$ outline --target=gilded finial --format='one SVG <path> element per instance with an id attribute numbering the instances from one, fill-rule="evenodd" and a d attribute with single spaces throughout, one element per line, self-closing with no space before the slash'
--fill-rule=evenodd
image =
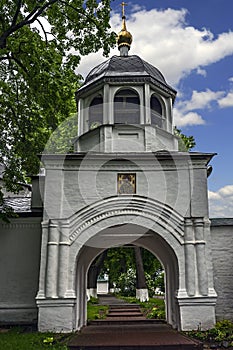
<path id="1" fill-rule="evenodd" d="M 120 55 L 123 56 L 128 56 L 128 52 L 130 48 L 132 41 L 132 37 L 131 33 L 127 31 L 126 25 L 125 10 L 125 6 L 128 5 L 124 2 L 121 3 L 122 9 L 122 28 L 118 35 L 117 40 L 118 48 L 120 51 Z"/>
<path id="2" fill-rule="evenodd" d="M 121 3 L 122 9 L 122 18 L 125 17 L 125 6 L 128 4 L 124 2 Z"/>

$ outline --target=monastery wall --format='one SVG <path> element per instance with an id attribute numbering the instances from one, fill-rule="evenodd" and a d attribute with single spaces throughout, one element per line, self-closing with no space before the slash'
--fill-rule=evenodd
<path id="1" fill-rule="evenodd" d="M 228 319 L 233 320 L 233 252 L 233 219 L 211 219 L 211 235 L 212 251 L 214 274 L 214 281 L 215 289 L 218 295 L 216 307 L 216 314 L 217 320 Z"/>
<path id="2" fill-rule="evenodd" d="M 37 321 L 37 307 L 35 301 L 35 297 L 38 290 L 40 256 L 41 234 L 41 218 L 29 217 L 11 219 L 10 224 L 6 223 L 0 222 L 0 324 L 32 323 Z"/>
<path id="3" fill-rule="evenodd" d="M 1 283 L 0 294 L 0 323 L 31 323 L 37 321 L 37 309 L 35 301 L 35 297 L 38 290 L 39 270 L 41 235 L 41 218 L 30 217 L 24 218 L 20 217 L 11 220 L 10 224 L 0 222 L 0 279 Z M 233 258 L 233 219 L 211 219 L 211 238 L 215 288 L 218 295 L 216 309 L 217 320 L 225 319 L 229 319 L 233 320 Z"/>

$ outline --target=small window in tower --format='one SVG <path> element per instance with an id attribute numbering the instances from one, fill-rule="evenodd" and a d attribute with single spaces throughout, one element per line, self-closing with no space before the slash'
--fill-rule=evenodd
<path id="1" fill-rule="evenodd" d="M 103 97 L 101 96 L 96 96 L 92 101 L 89 107 L 89 128 L 92 129 L 93 129 L 103 124 Z"/>
<path id="2" fill-rule="evenodd" d="M 114 102 L 114 122 L 120 124 L 140 124 L 140 102 L 138 94 L 132 90 L 128 89 L 123 89 L 125 90 L 121 90 L 115 95 Z"/>
<path id="3" fill-rule="evenodd" d="M 158 98 L 154 95 L 152 95 L 150 103 L 151 113 L 151 124 L 154 125 L 155 125 L 161 128 L 163 127 L 162 111 L 162 107 L 160 102 Z"/>

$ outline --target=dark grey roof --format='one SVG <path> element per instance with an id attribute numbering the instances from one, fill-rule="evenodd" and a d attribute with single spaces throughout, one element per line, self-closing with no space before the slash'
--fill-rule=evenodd
<path id="1" fill-rule="evenodd" d="M 30 212 L 31 210 L 31 197 L 10 197 L 12 198 L 8 198 L 4 199 L 4 204 L 7 206 L 11 207 L 14 211 L 14 212 L 18 213 L 25 212 Z"/>
<path id="2" fill-rule="evenodd" d="M 164 77 L 160 71 L 155 67 L 143 60 L 138 56 L 135 55 L 131 56 L 117 56 L 115 55 L 106 61 L 97 66 L 98 67 L 93 68 L 86 78 L 85 83 L 89 82 L 101 76 L 107 76 L 114 75 L 118 73 L 122 74 L 123 73 L 131 73 L 135 74 L 139 73 L 141 75 L 149 75 L 155 78 L 161 82 L 167 84 Z"/>
<path id="3" fill-rule="evenodd" d="M 142 59 L 138 55 L 126 56 L 118 56 L 114 55 L 114 56 L 92 69 L 86 78 L 83 86 L 79 89 L 78 93 L 94 83 L 97 83 L 100 79 L 104 79 L 106 81 L 136 81 L 151 81 L 174 96 L 175 96 L 176 92 L 173 88 L 168 85 L 164 77 L 160 71 L 155 67 Z"/>
<path id="4" fill-rule="evenodd" d="M 210 220 L 211 222 L 211 226 L 233 226 L 233 218 L 211 218 Z"/>
<path id="5" fill-rule="evenodd" d="M 5 168 L 3 164 L 0 163 L 0 178 L 2 178 L 4 173 Z"/>

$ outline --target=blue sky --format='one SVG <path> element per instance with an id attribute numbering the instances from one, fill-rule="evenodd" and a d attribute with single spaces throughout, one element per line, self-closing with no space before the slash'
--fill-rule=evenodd
<path id="1" fill-rule="evenodd" d="M 208 181 L 209 185 L 210 217 L 233 217 L 233 164 L 232 160 L 233 144 L 233 26 L 232 18 L 233 8 L 233 0 L 136 0 L 127 2 L 128 6 L 126 7 L 127 27 L 133 36 L 133 42 L 130 53 L 138 55 L 161 70 L 168 83 L 174 87 L 178 92 L 174 110 L 174 116 L 175 124 L 187 135 L 194 135 L 197 144 L 194 151 L 217 153 L 212 161 L 213 171 Z M 111 25 L 113 30 L 117 32 L 121 29 L 121 0 L 112 0 L 112 12 Z M 93 67 L 105 59 L 99 53 L 90 55 L 82 60 L 80 71 L 84 76 Z M 117 47 L 110 54 L 118 54 Z"/>

